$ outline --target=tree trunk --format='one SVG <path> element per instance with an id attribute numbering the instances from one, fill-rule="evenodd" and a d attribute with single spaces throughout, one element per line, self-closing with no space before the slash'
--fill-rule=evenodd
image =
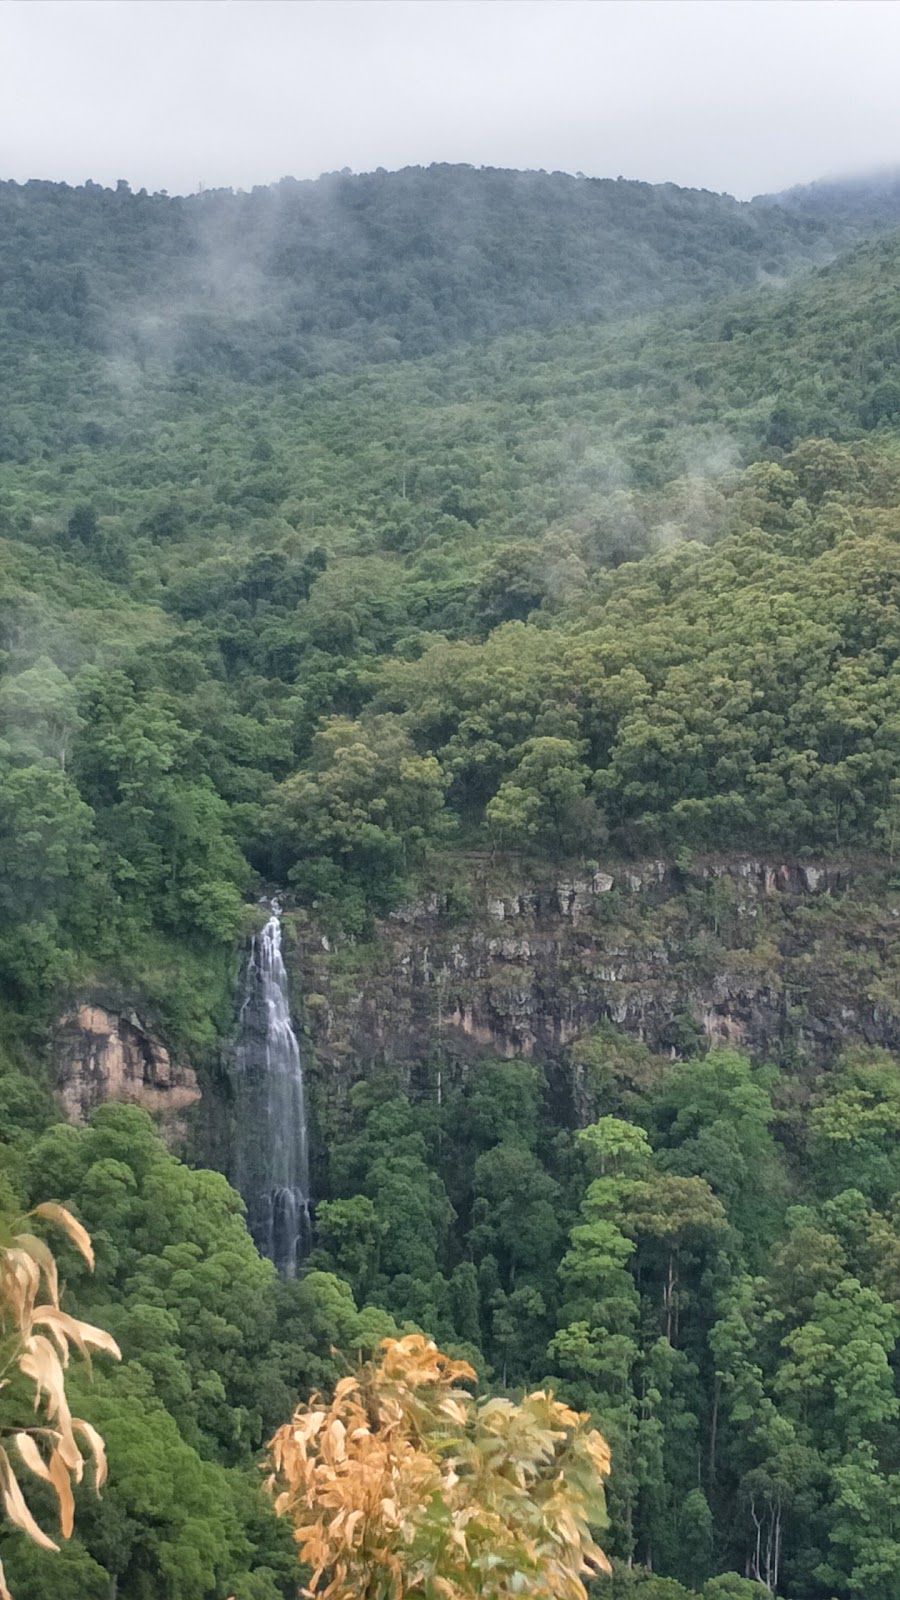
<path id="1" fill-rule="evenodd" d="M 708 1485 L 711 1493 L 715 1482 L 718 1414 L 721 1385 L 721 1375 L 716 1374 L 714 1385 L 713 1405 L 711 1418 L 709 1452 L 708 1475 Z"/>

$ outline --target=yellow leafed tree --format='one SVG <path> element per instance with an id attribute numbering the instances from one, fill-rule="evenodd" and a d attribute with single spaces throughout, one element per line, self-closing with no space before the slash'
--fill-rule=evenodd
<path id="1" fill-rule="evenodd" d="M 29 1231 L 26 1220 L 11 1226 L 0 1223 L 0 1501 L 10 1521 L 38 1545 L 56 1551 L 59 1545 L 36 1523 L 17 1475 L 24 1466 L 28 1473 L 49 1485 L 57 1498 L 62 1537 L 68 1538 L 72 1532 L 74 1508 L 72 1485 L 82 1480 L 85 1462 L 77 1439 L 81 1439 L 94 1460 L 97 1491 L 107 1475 L 103 1442 L 90 1423 L 71 1415 L 65 1391 L 64 1371 L 74 1345 L 89 1362 L 90 1347 L 120 1356 L 117 1344 L 107 1332 L 71 1317 L 60 1308 L 56 1260 L 45 1242 Z M 28 1215 L 61 1226 L 92 1268 L 94 1258 L 88 1233 L 63 1207 L 47 1202 Z M 0 1564 L 0 1600 L 11 1599 Z"/>
<path id="2" fill-rule="evenodd" d="M 433 1343 L 418 1335 L 383 1342 L 383 1356 L 340 1381 L 329 1404 L 314 1394 L 270 1443 L 276 1510 L 293 1518 L 301 1560 L 312 1569 L 307 1594 L 323 1600 L 458 1600 L 537 1596 L 551 1600 L 585 1600 L 584 1577 L 610 1568 L 590 1529 L 605 1525 L 604 1481 L 611 1467 L 608 1446 L 587 1420 L 540 1390 L 517 1404 L 503 1398 L 476 1399 L 459 1385 L 474 1380 L 473 1369 L 442 1354 Z"/>

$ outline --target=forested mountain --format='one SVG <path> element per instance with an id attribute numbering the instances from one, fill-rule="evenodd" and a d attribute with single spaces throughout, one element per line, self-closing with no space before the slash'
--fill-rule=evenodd
<path id="1" fill-rule="evenodd" d="M 288 374 L 343 370 L 359 362 L 407 359 L 516 329 L 603 320 L 665 305 L 690 302 L 773 279 L 827 258 L 854 235 L 844 221 L 741 204 L 726 195 L 662 185 L 449 166 L 361 174 L 335 173 L 310 183 L 290 180 L 249 192 L 209 191 L 185 198 L 132 193 L 124 181 L 115 191 L 38 182 L 0 184 L 0 317 L 8 359 L 46 341 L 46 348 L 101 352 L 118 366 L 220 374 L 266 382 Z"/>
<path id="2" fill-rule="evenodd" d="M 65 1557 L 1 1542 L 15 1600 L 277 1600 L 297 1592 L 291 1544 L 254 1487 L 259 1448 L 293 1403 L 395 1328 L 418 1327 L 465 1354 L 499 1392 L 550 1382 L 595 1417 L 614 1449 L 607 1544 L 619 1566 L 596 1600 L 759 1600 L 895 1600 L 900 1545 L 896 1529 L 900 1062 L 862 1030 L 802 1048 L 805 989 L 794 987 L 768 1060 L 709 1046 L 700 1016 L 674 1014 L 665 1057 L 612 1020 L 529 1061 L 451 1045 L 439 1024 L 421 1061 L 357 1068 L 314 1113 L 315 1237 L 301 1277 L 285 1284 L 255 1252 L 234 1190 L 200 1163 L 227 1147 L 241 955 L 265 894 L 282 895 L 287 940 L 328 952 L 330 995 L 294 993 L 297 1018 L 351 994 L 385 919 L 432 896 L 466 939 L 471 861 L 514 862 L 516 875 L 595 874 L 651 855 L 682 873 L 680 892 L 642 908 L 599 896 L 588 932 L 611 966 L 638 947 L 660 966 L 679 940 L 685 966 L 773 972 L 786 945 L 845 951 L 839 979 L 876 1009 L 882 1041 L 900 1030 L 896 859 L 900 826 L 900 245 L 894 236 L 859 242 L 872 220 L 630 183 L 435 167 L 181 199 L 46 184 L 0 185 L 0 305 L 7 358 L 0 376 L 0 1024 L 0 1206 L 68 1202 L 95 1235 L 97 1274 L 67 1261 L 68 1304 L 115 1333 L 125 1360 L 77 1396 L 110 1443 L 110 1482 L 100 1509 L 85 1495 Z M 82 1004 L 145 1019 L 202 1073 L 206 1106 L 181 1165 L 134 1106 L 105 1105 L 80 1129 L 58 1122 L 54 1021 Z M 752 852 L 778 863 L 853 860 L 864 884 L 798 905 L 787 928 L 695 864 Z M 492 935 L 514 981 L 522 939 Z"/>
<path id="3" fill-rule="evenodd" d="M 756 197 L 754 205 L 779 205 L 797 214 L 818 218 L 832 226 L 840 222 L 859 228 L 869 234 L 892 231 L 900 224 L 900 170 L 894 167 L 867 174 L 822 180 L 806 185 L 800 185 L 777 194 Z"/>

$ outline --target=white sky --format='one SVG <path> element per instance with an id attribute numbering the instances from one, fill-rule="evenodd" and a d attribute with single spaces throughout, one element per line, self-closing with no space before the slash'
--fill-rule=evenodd
<path id="1" fill-rule="evenodd" d="M 307 177 L 346 166 L 358 171 L 443 161 L 666 180 L 748 196 L 828 174 L 900 164 L 900 5 L 894 0 L 0 0 L 0 178 L 116 181 L 179 192 L 220 185 L 247 187 L 288 175 Z"/>

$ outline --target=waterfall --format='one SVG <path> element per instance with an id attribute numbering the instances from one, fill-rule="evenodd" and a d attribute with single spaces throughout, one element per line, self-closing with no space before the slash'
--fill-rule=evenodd
<path id="1" fill-rule="evenodd" d="M 259 1251 L 271 1259 L 282 1276 L 293 1277 L 310 1241 L 308 1136 L 301 1051 L 291 1023 L 286 972 L 281 951 L 280 905 L 273 900 L 271 917 L 252 941 L 247 967 L 236 1054 L 236 1097 L 235 1182 L 247 1205 L 248 1225 Z"/>

